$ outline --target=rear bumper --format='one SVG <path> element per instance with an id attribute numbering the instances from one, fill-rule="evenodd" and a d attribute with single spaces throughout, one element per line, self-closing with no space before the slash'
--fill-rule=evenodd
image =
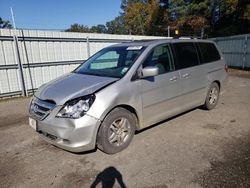
<path id="1" fill-rule="evenodd" d="M 56 118 L 54 112 L 41 121 L 37 120 L 37 131 L 42 138 L 46 141 L 60 148 L 73 152 L 81 152 L 91 150 L 96 147 L 96 137 L 99 126 L 101 121 L 97 119 L 86 114 L 81 118 L 77 119 L 63 118 Z"/>

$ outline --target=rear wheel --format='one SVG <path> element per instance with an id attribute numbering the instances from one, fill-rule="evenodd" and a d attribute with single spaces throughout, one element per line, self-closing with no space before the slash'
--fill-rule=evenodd
<path id="1" fill-rule="evenodd" d="M 98 148 L 104 152 L 109 154 L 113 154 L 121 151 L 127 147 L 130 143 L 134 135 L 135 129 L 136 121 L 133 114 L 127 110 L 123 108 L 116 108 L 109 113 L 104 120 L 98 132 L 97 140 L 97 144 Z"/>
<path id="2" fill-rule="evenodd" d="M 214 108 L 215 108 L 216 104 L 217 105 L 219 98 L 220 92 L 219 87 L 217 83 L 213 82 L 210 87 L 207 94 L 206 100 L 204 105 L 205 109 L 210 110 Z"/>

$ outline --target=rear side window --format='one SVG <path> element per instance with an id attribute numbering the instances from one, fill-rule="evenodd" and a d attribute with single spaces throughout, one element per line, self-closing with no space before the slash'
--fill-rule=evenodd
<path id="1" fill-rule="evenodd" d="M 198 65 L 199 63 L 197 52 L 195 45 L 192 43 L 176 43 L 174 44 L 173 44 L 175 51 L 176 58 L 177 62 L 177 67 L 180 69 L 186 68 Z"/>
<path id="2" fill-rule="evenodd" d="M 205 63 L 207 63 L 219 60 L 221 59 L 220 55 L 217 49 L 213 43 L 198 43 L 199 48 L 201 53 L 202 62 Z"/>

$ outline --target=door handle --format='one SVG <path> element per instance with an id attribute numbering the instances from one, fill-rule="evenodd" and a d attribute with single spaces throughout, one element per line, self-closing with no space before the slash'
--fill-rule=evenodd
<path id="1" fill-rule="evenodd" d="M 172 77 L 168 80 L 173 81 L 177 81 L 177 77 L 175 76 Z"/>
<path id="2" fill-rule="evenodd" d="M 191 75 L 187 73 L 181 76 L 184 78 L 187 78 Z"/>

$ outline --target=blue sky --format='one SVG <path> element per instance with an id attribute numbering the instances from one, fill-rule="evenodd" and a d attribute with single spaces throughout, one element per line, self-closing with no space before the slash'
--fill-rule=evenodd
<path id="1" fill-rule="evenodd" d="M 18 28 L 39 29 L 64 29 L 69 28 L 71 24 L 76 23 L 83 24 L 89 26 L 100 24 L 104 24 L 119 15 L 120 9 L 121 0 L 0 0 L 0 17 L 6 20 L 11 20 L 10 6 L 13 8 L 15 17 L 16 25 Z"/>

